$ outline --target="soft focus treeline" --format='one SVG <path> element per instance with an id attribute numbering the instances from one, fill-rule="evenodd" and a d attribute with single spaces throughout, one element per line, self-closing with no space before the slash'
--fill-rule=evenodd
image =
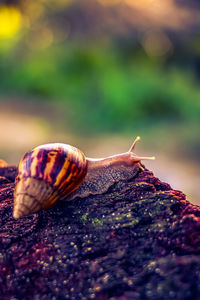
<path id="1" fill-rule="evenodd" d="M 38 111 L 41 103 L 52 102 L 63 111 L 65 118 L 59 120 L 66 129 L 82 135 L 96 135 L 103 132 L 129 133 L 137 130 L 149 134 L 155 131 L 160 135 L 161 142 L 167 139 L 175 143 L 178 150 L 182 155 L 199 158 L 200 145 L 199 132 L 200 108 L 200 41 L 199 32 L 200 28 L 199 5 L 197 1 L 182 1 L 116 0 L 82 0 L 78 1 L 62 0 L 48 0 L 26 1 L 0 1 L 0 94 L 11 98 L 17 95 L 25 101 L 38 101 Z"/>

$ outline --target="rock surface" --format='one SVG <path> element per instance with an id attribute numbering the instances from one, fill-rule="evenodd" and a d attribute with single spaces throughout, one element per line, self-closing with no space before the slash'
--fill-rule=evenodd
<path id="1" fill-rule="evenodd" d="M 16 220 L 12 218 L 14 180 L 16 173 L 16 167 L 0 168 L 0 286 L 0 299 L 76 299 L 118 300 L 173 299 L 179 300 L 190 299 L 200 299 L 200 208 L 187 202 L 183 193 L 174 190 L 167 184 L 154 177 L 150 171 L 138 168 L 138 175 L 127 182 L 119 182 L 112 186 L 105 194 L 93 196 L 68 202 L 60 201 L 50 210 Z"/>

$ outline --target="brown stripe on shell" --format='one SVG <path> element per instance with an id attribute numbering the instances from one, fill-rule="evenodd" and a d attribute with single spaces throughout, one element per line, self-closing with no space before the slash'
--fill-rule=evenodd
<path id="1" fill-rule="evenodd" d="M 42 151 L 40 150 L 37 154 L 37 160 L 38 162 L 36 168 L 36 176 L 34 177 L 43 178 L 45 169 L 46 168 L 46 164 L 48 159 L 48 152 L 46 151 Z"/>
<path id="2" fill-rule="evenodd" d="M 75 180 L 77 173 L 77 171 L 81 171 L 81 169 L 86 168 L 87 170 L 87 165 L 86 160 L 84 156 L 81 151 L 77 150 L 78 149 L 73 149 L 68 155 L 67 160 L 69 165 L 68 166 L 66 173 L 64 173 L 62 179 L 61 178 L 60 182 L 57 182 L 57 186 L 60 194 L 63 195 L 63 193 L 68 194 L 71 192 L 70 188 L 67 187 L 70 182 L 72 181 L 72 185 L 76 187 L 76 185 L 79 185 L 80 179 L 78 176 L 76 180 Z M 84 178 L 86 172 L 80 174 L 80 176 L 84 175 L 83 178 Z M 83 157 L 85 161 L 85 164 L 83 164 Z M 81 164 L 79 163 L 81 160 Z"/>
<path id="3" fill-rule="evenodd" d="M 56 144 L 46 145 L 48 147 L 37 147 L 22 159 L 19 165 L 19 173 L 16 182 L 14 197 L 14 215 L 16 218 L 20 216 L 36 212 L 39 210 L 49 208 L 59 199 L 65 198 L 81 184 L 87 172 L 87 160 L 82 152 L 74 147 L 68 145 Z"/>
<path id="4" fill-rule="evenodd" d="M 31 153 L 26 153 L 22 159 L 21 160 L 18 167 L 18 176 L 21 177 L 22 175 L 25 176 L 30 176 L 31 174 L 31 167 L 34 157 L 34 151 L 29 152 Z"/>
<path id="5" fill-rule="evenodd" d="M 57 179 L 60 178 L 58 179 L 60 180 L 56 180 L 55 184 L 59 190 L 61 186 L 62 186 L 64 181 L 69 177 L 72 171 L 72 164 L 71 157 L 72 157 L 70 153 L 69 152 L 67 157 L 66 155 L 65 161 L 62 168 L 57 176 Z"/>
<path id="6" fill-rule="evenodd" d="M 76 166 L 74 163 L 70 165 L 70 171 L 68 175 L 62 183 L 62 184 L 58 186 L 58 189 L 61 196 L 63 196 L 63 194 L 68 195 L 70 193 L 70 189 L 68 188 L 70 181 L 74 186 L 75 184 L 74 180 L 73 182 L 72 179 L 73 175 L 75 174 L 74 170 Z"/>
<path id="7" fill-rule="evenodd" d="M 52 184 L 54 185 L 58 177 L 58 176 L 64 165 L 67 157 L 68 155 L 68 151 L 64 151 L 66 152 L 60 150 L 59 148 L 57 151 L 57 153 L 54 164 L 51 171 L 50 176 L 52 180 Z M 51 155 L 51 151 L 50 153 L 47 155 Z"/>
<path id="8" fill-rule="evenodd" d="M 68 177 L 59 188 L 59 192 L 60 192 L 62 198 L 64 198 L 72 192 L 81 184 L 84 179 L 87 172 L 87 162 L 85 158 L 84 157 L 84 161 L 80 159 L 79 162 L 80 163 L 74 164 L 76 163 L 72 164 L 70 176 L 68 176 Z"/>

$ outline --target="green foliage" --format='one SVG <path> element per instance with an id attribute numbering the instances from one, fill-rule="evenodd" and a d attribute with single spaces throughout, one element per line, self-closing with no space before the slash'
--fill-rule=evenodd
<path id="1" fill-rule="evenodd" d="M 174 67 L 166 67 L 165 62 L 151 59 L 141 51 L 135 50 L 131 56 L 124 58 L 123 49 L 117 51 L 110 46 L 96 45 L 71 45 L 60 47 L 52 47 L 42 51 L 30 53 L 17 59 L 15 55 L 0 59 L 0 90 L 5 91 L 11 91 L 17 93 L 39 96 L 39 99 L 49 99 L 57 103 L 66 110 L 66 116 L 75 129 L 92 132 L 105 131 L 127 131 L 136 126 L 144 126 L 150 123 L 156 124 L 162 122 L 197 122 L 200 117 L 200 90 L 191 75 Z"/>

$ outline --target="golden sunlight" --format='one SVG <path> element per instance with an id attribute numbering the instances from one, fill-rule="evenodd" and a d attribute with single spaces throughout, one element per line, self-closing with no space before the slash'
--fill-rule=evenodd
<path id="1" fill-rule="evenodd" d="M 124 2 L 125 3 L 140 14 L 140 16 L 143 16 L 149 20 L 151 20 L 152 24 L 160 26 L 162 26 L 170 28 L 179 29 L 185 26 L 190 23 L 193 17 L 199 17 L 198 15 L 185 8 L 184 6 L 182 7 L 177 4 L 175 0 L 159 1 L 161 0 L 123 0 Z"/>
<path id="2" fill-rule="evenodd" d="M 121 1 L 122 0 L 98 0 L 100 3 L 106 6 L 119 4 Z"/>
<path id="3" fill-rule="evenodd" d="M 4 38 L 11 37 L 17 33 L 20 28 L 21 24 L 21 14 L 19 10 L 17 8 L 8 6 L 1 6 L 0 9 L 0 38 Z"/>

